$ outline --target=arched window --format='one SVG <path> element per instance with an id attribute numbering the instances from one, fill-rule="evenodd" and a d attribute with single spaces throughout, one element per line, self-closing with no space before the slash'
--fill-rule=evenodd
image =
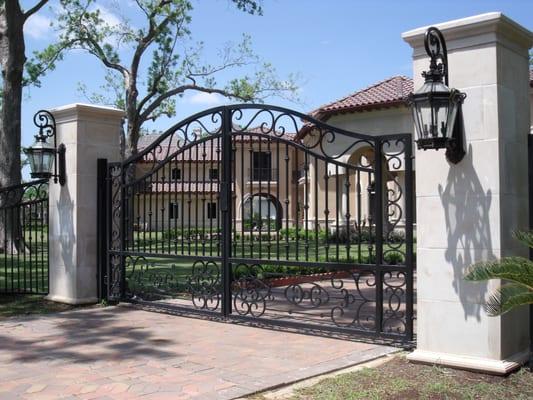
<path id="1" fill-rule="evenodd" d="M 276 231 L 282 228 L 282 208 L 280 203 L 274 196 L 267 194 L 256 194 L 250 196 L 244 200 L 243 204 L 244 230 L 271 231 Z"/>

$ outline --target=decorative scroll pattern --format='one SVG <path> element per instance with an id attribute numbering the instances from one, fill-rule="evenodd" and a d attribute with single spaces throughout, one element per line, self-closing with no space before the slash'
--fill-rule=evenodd
<path id="1" fill-rule="evenodd" d="M 127 256 L 125 259 L 125 264 L 127 288 L 128 295 L 135 297 L 139 296 L 146 300 L 165 297 L 172 293 L 176 293 L 179 289 L 179 283 L 177 280 L 178 270 L 174 264 L 169 268 L 160 268 L 154 263 L 148 261 L 144 256 Z"/>
<path id="2" fill-rule="evenodd" d="M 383 259 L 395 264 L 404 264 L 406 259 L 406 254 L 405 250 L 406 240 L 405 231 L 406 217 L 404 207 L 405 200 L 404 186 L 400 181 L 398 171 L 402 171 L 405 177 L 405 168 L 406 146 L 411 146 L 410 139 L 406 138 L 385 140 L 381 142 L 382 150 L 386 168 L 385 176 L 386 178 L 384 183 L 386 194 L 384 199 L 385 203 L 384 207 L 385 211 L 384 244 Z"/>
<path id="3" fill-rule="evenodd" d="M 288 136 L 307 134 L 308 139 L 304 141 L 297 140 L 298 145 L 306 151 L 314 150 L 314 154 L 324 155 L 334 161 L 352 153 L 356 149 L 364 147 L 374 148 L 375 141 L 373 136 L 348 131 L 328 125 L 307 115 L 284 108 L 266 105 L 247 104 L 243 105 L 229 106 L 232 133 L 238 135 L 251 135 L 267 137 L 287 138 Z M 180 122 L 171 127 L 149 146 L 124 162 L 124 166 L 141 162 L 151 162 L 151 167 L 149 173 L 159 169 L 178 153 L 207 137 L 216 137 L 222 135 L 223 125 L 223 114 L 229 107 L 224 106 L 204 111 Z M 339 151 L 332 151 L 328 145 L 341 138 L 350 138 L 350 144 Z"/>
<path id="4" fill-rule="evenodd" d="M 18 185 L 2 188 L 0 190 L 0 209 L 16 206 L 22 206 L 26 204 L 34 203 L 44 201 L 48 199 L 48 179 L 42 179 Z"/>
<path id="5" fill-rule="evenodd" d="M 290 304 L 305 309 L 315 309 L 327 304 L 331 300 L 328 291 L 323 287 L 316 283 L 312 282 L 310 283 L 294 283 L 286 287 L 284 293 L 285 297 Z"/>
<path id="6" fill-rule="evenodd" d="M 54 116 L 48 111 L 44 110 L 39 110 L 34 116 L 33 118 L 35 126 L 39 128 L 39 132 L 37 136 L 47 138 L 55 136 L 55 127 L 56 125 Z"/>
<path id="7" fill-rule="evenodd" d="M 191 274 L 188 279 L 187 288 L 192 297 L 193 304 L 196 308 L 213 311 L 219 308 L 221 300 L 221 273 L 219 265 L 212 261 L 197 260 L 193 265 Z"/>
<path id="8" fill-rule="evenodd" d="M 330 316 L 333 323 L 337 326 L 345 328 L 354 328 L 362 330 L 372 330 L 375 326 L 375 312 L 376 306 L 375 293 L 376 281 L 374 271 L 368 271 L 354 272 L 351 273 L 351 278 L 356 288 L 348 287 L 349 280 L 331 277 L 331 286 L 342 294 L 340 303 L 332 308 Z"/>
<path id="9" fill-rule="evenodd" d="M 109 240 L 110 244 L 109 248 L 111 251 L 120 252 L 122 249 L 123 238 L 121 225 L 122 223 L 121 218 L 123 210 L 122 187 L 122 169 L 120 164 L 112 164 L 109 166 L 110 194 L 111 203 L 110 208 L 111 212 L 110 219 L 110 233 Z M 122 255 L 113 252 L 110 256 L 107 274 L 108 286 L 108 298 L 111 300 L 119 300 L 121 296 L 122 272 Z"/>
<path id="10" fill-rule="evenodd" d="M 216 108 L 196 115 L 176 124 L 160 135 L 154 142 L 134 156 L 124 162 L 124 166 L 133 165 L 138 162 L 149 163 L 150 167 L 146 174 L 143 178 L 147 177 L 165 165 L 178 154 L 208 138 L 220 137 L 222 133 L 222 108 Z"/>
<path id="11" fill-rule="evenodd" d="M 250 265 L 244 264 L 238 264 L 234 269 L 234 274 L 237 278 L 233 281 L 233 302 L 235 310 L 239 315 L 246 315 L 258 318 L 263 315 L 267 308 L 267 301 L 274 300 L 271 291 L 271 286 L 264 280 L 265 272 L 261 265 L 254 264 Z"/>
<path id="12" fill-rule="evenodd" d="M 382 327 L 383 331 L 390 333 L 403 334 L 406 330 L 406 290 L 407 282 L 405 273 L 401 271 L 395 271 L 393 272 L 385 272 L 383 276 L 383 318 Z"/>
<path id="13" fill-rule="evenodd" d="M 332 161 L 352 153 L 355 149 L 365 147 L 374 148 L 374 141 L 372 136 L 346 131 L 323 123 L 305 114 L 298 113 L 291 110 L 278 107 L 254 105 L 250 105 L 246 107 L 237 107 L 232 110 L 232 119 L 233 133 L 239 135 L 249 135 L 268 136 L 287 140 L 287 135 L 295 134 L 299 136 L 306 132 L 307 140 L 298 142 L 302 150 L 309 151 L 313 150 L 313 154 L 321 154 L 327 157 Z M 350 144 L 338 151 L 333 151 L 329 145 L 342 138 L 350 138 Z"/>

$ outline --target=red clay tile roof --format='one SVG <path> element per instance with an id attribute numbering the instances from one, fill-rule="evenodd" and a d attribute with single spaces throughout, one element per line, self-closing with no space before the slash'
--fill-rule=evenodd
<path id="1" fill-rule="evenodd" d="M 322 106 L 310 113 L 311 116 L 324 121 L 332 115 L 343 113 L 373 109 L 384 107 L 405 105 L 407 97 L 413 90 L 413 83 L 412 79 L 405 76 L 396 76 L 377 83 L 334 102 Z"/>
<path id="2" fill-rule="evenodd" d="M 219 161 L 221 158 L 221 138 L 215 138 L 190 148 L 180 153 L 172 160 L 177 161 L 198 161 L 202 162 Z M 240 133 L 241 127 L 234 127 L 235 133 L 233 141 L 247 143 L 252 142 L 267 141 L 266 136 L 274 136 L 272 132 L 263 133 L 261 127 L 256 127 L 245 130 L 242 136 Z M 159 160 L 168 154 L 172 154 L 177 150 L 176 143 L 179 138 L 174 138 L 169 147 L 169 139 L 163 140 L 161 144 L 162 150 L 148 153 L 144 158 L 144 162 L 153 162 L 154 153 Z M 139 137 L 138 148 L 140 152 L 147 147 L 154 141 L 161 136 L 158 134 L 150 134 Z M 277 132 L 276 137 L 292 141 L 296 135 L 295 133 L 285 133 Z M 264 136 L 252 135 L 247 135 L 246 132 L 260 134 Z"/>

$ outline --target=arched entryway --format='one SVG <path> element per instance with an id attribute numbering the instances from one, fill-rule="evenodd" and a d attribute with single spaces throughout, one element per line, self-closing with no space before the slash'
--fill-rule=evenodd
<path id="1" fill-rule="evenodd" d="M 266 230 L 277 231 L 281 229 L 283 217 L 283 210 L 281 204 L 277 198 L 271 194 L 267 193 L 259 193 L 246 196 L 242 204 L 242 209 L 244 220 L 244 230 Z"/>

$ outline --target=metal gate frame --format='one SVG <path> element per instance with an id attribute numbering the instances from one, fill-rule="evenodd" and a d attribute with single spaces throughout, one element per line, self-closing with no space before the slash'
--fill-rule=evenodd
<path id="1" fill-rule="evenodd" d="M 374 204 L 375 216 L 375 261 L 369 268 L 375 273 L 376 299 L 375 330 L 346 329 L 338 326 L 326 327 L 326 330 L 342 331 L 347 333 L 406 341 L 413 341 L 413 192 L 412 141 L 411 134 L 382 135 L 378 136 L 351 132 L 331 126 L 299 112 L 271 105 L 239 104 L 212 108 L 189 117 L 170 128 L 148 147 L 132 157 L 120 163 L 107 164 L 107 160 L 98 160 L 98 230 L 99 244 L 98 248 L 100 296 L 111 301 L 132 300 L 125 297 L 125 258 L 135 253 L 127 250 L 128 236 L 131 232 L 127 199 L 131 196 L 131 188 L 128 184 L 128 166 L 162 149 L 164 140 L 170 140 L 180 132 L 185 135 L 180 151 L 200 143 L 197 137 L 187 138 L 189 126 L 203 117 L 221 118 L 220 127 L 216 134 L 220 136 L 222 144 L 222 172 L 220 184 L 220 211 L 222 216 L 220 257 L 210 258 L 221 262 L 221 315 L 225 318 L 241 318 L 232 313 L 232 263 L 266 261 L 249 258 L 232 258 L 232 149 L 235 132 L 234 120 L 243 118 L 243 113 L 247 111 L 256 112 L 251 120 L 263 112 L 271 117 L 269 128 L 275 133 L 278 128 L 277 124 L 283 118 L 288 118 L 297 126 L 297 119 L 304 122 L 304 127 L 319 130 L 319 139 L 315 150 L 320 150 L 327 163 L 342 165 L 339 159 L 355 147 L 353 143 L 339 155 L 328 155 L 324 148 L 325 143 L 332 143 L 338 134 L 353 138 L 355 143 L 366 142 L 374 148 L 374 160 L 383 160 L 390 165 L 404 162 L 405 174 L 405 209 L 401 211 L 405 216 L 405 259 L 403 265 L 388 265 L 384 260 L 384 218 L 391 205 L 386 198 L 388 190 L 384 184 L 384 162 L 375 162 L 370 167 L 374 170 L 375 188 Z M 404 330 L 385 331 L 383 324 L 384 316 L 383 302 L 400 302 L 400 296 L 395 287 L 385 286 L 384 275 L 393 273 L 402 274 L 406 284 L 400 290 L 404 297 L 405 309 L 401 315 Z M 385 148 L 400 145 L 402 152 L 386 153 Z M 237 128 L 239 134 L 245 134 L 250 125 L 251 121 L 245 123 L 241 131 Z M 169 162 L 169 148 L 161 164 Z M 314 264 L 303 261 L 294 263 L 303 266 Z M 299 322 L 295 326 L 306 327 Z M 388 298 L 383 297 L 387 291 Z"/>

